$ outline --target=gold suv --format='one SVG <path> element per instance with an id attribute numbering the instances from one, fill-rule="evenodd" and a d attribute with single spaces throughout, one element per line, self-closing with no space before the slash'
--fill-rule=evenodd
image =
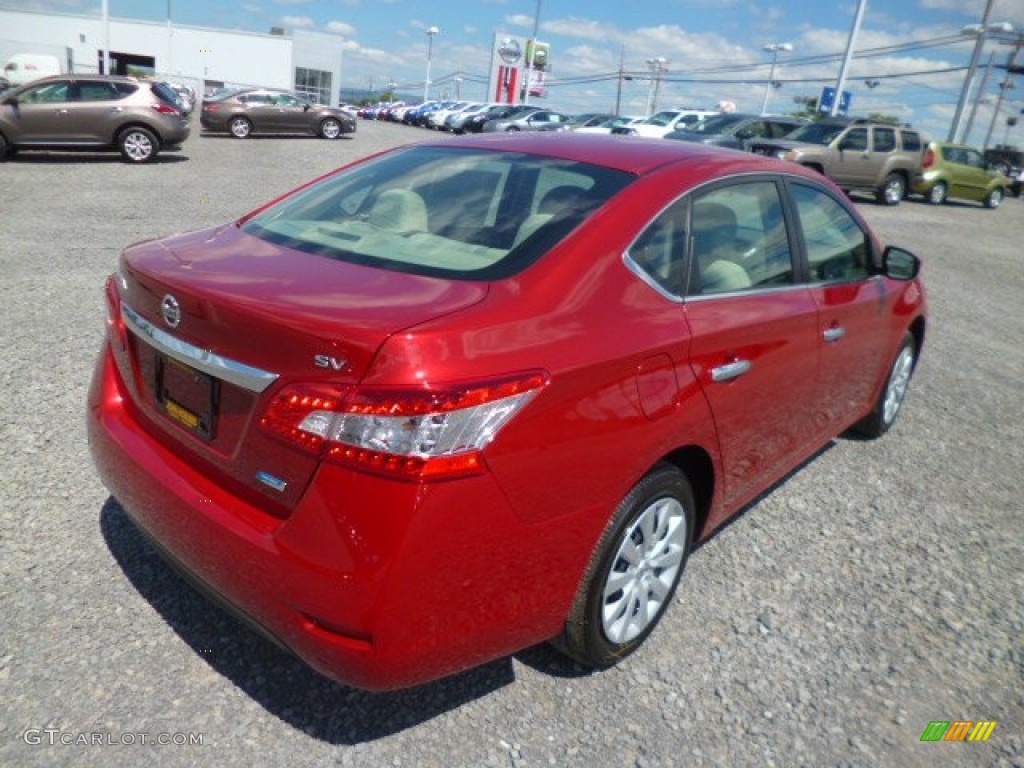
<path id="1" fill-rule="evenodd" d="M 175 92 L 165 83 L 127 77 L 74 74 L 42 78 L 5 92 L 0 100 L 0 159 L 6 159 L 19 150 L 117 150 L 128 163 L 144 163 L 153 160 L 162 151 L 178 149 L 188 136 L 190 129 Z"/>

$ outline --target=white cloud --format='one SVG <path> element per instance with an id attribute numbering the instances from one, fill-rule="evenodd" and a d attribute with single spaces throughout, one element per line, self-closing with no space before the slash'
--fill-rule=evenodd
<path id="1" fill-rule="evenodd" d="M 287 28 L 304 29 L 309 29 L 315 27 L 315 23 L 312 18 L 305 16 L 285 16 L 281 18 L 281 24 Z"/>
<path id="2" fill-rule="evenodd" d="M 355 27 L 345 22 L 337 21 L 331 21 L 326 24 L 325 30 L 330 33 L 337 34 L 346 37 L 352 37 L 356 35 L 357 31 Z"/>
<path id="3" fill-rule="evenodd" d="M 312 0 L 272 0 L 273 3 L 277 5 L 291 6 L 308 4 L 312 2 Z"/>

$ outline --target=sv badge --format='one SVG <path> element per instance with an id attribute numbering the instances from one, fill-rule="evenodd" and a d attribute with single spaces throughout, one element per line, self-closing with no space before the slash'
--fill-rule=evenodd
<path id="1" fill-rule="evenodd" d="M 316 367 L 335 371 L 341 371 L 347 366 L 347 359 L 334 357 L 329 355 L 320 354 L 314 356 L 314 364 Z"/>

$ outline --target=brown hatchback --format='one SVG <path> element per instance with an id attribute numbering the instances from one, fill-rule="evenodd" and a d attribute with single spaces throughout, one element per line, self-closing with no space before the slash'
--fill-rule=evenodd
<path id="1" fill-rule="evenodd" d="M 237 138 L 246 138 L 255 132 L 272 134 L 295 133 L 318 135 L 327 139 L 336 139 L 342 135 L 356 132 L 356 117 L 343 109 L 315 104 L 295 94 L 267 89 L 236 89 L 222 92 L 203 100 L 200 118 L 202 128 L 207 131 L 226 132 Z"/>
<path id="2" fill-rule="evenodd" d="M 189 135 L 190 128 L 178 105 L 176 94 L 164 83 L 127 77 L 73 74 L 42 78 L 5 92 L 0 100 L 0 160 L 10 157 L 19 150 L 118 150 L 126 162 L 141 163 L 151 161 L 162 151 L 177 149 Z"/>

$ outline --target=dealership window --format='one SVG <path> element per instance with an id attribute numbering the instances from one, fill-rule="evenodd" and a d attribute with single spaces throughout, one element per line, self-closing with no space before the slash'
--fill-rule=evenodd
<path id="1" fill-rule="evenodd" d="M 317 103 L 327 105 L 331 104 L 332 72 L 297 67 L 295 71 L 295 92 Z"/>

